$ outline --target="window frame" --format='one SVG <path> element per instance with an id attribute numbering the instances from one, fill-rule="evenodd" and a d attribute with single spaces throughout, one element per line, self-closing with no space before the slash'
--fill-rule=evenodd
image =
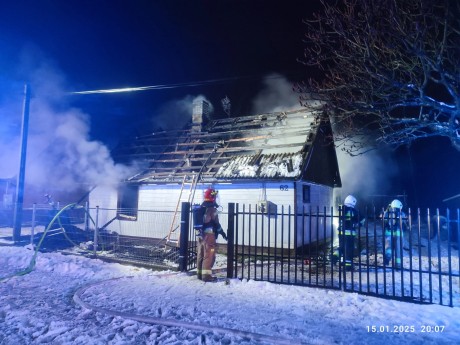
<path id="1" fill-rule="evenodd" d="M 120 220 L 131 221 L 137 221 L 138 217 L 139 186 L 140 185 L 126 184 L 120 184 L 117 190 L 117 211 L 116 218 Z"/>
<path id="2" fill-rule="evenodd" d="M 311 186 L 307 184 L 304 184 L 302 187 L 302 201 L 304 204 L 309 203 L 307 204 L 311 203 Z"/>

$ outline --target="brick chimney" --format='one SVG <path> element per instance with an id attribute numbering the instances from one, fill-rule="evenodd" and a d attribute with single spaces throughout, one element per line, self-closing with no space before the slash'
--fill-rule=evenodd
<path id="1" fill-rule="evenodd" d="M 198 98 L 193 101 L 192 122 L 192 132 L 201 132 L 202 127 L 204 119 L 204 117 L 209 117 L 210 107 L 209 103 L 202 98 Z"/>

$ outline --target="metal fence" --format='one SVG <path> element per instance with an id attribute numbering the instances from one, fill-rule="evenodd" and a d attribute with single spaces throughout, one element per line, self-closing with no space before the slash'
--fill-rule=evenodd
<path id="1" fill-rule="evenodd" d="M 267 281 L 276 283 L 320 287 L 422 303 L 433 303 L 450 306 L 460 306 L 460 266 L 459 249 L 460 215 L 459 210 L 445 212 L 425 210 L 408 211 L 404 220 L 407 224 L 399 245 L 402 252 L 402 269 L 397 269 L 384 261 L 384 230 L 381 216 L 382 210 L 366 210 L 363 215 L 365 219 L 357 232 L 353 260 L 353 270 L 347 272 L 340 263 L 330 259 L 339 242 L 337 229 L 340 211 L 329 208 L 306 209 L 296 212 L 290 208 L 278 207 L 274 213 L 260 212 L 256 206 L 229 204 L 226 213 L 220 216 L 222 226 L 227 227 L 228 243 L 220 246 L 227 257 L 227 277 Z M 170 211 L 136 210 L 135 217 L 129 218 L 130 210 L 105 209 L 68 205 L 63 208 L 40 205 L 24 209 L 21 242 L 38 244 L 41 251 L 60 251 L 150 267 L 189 271 L 196 267 L 196 241 L 192 227 L 190 205 L 185 202 L 177 213 Z M 11 225 L 1 223 L 0 234 L 3 239 L 11 237 Z"/>
<path id="2" fill-rule="evenodd" d="M 282 208 L 278 214 L 260 213 L 256 207 L 252 208 L 245 205 L 230 205 L 229 218 L 234 218 L 234 243 L 229 244 L 236 260 L 229 276 L 245 279 L 261 280 L 277 283 L 322 287 L 421 303 L 432 303 L 451 306 L 460 306 L 459 250 L 458 245 L 460 217 L 458 209 L 453 213 L 448 210 L 442 215 L 437 209 L 434 214 L 427 210 L 423 212 L 419 209 L 414 213 L 409 209 L 407 216 L 399 220 L 407 224 L 398 244 L 402 252 L 402 268 L 396 268 L 384 261 L 384 225 L 381 215 L 383 210 L 366 210 L 364 220 L 356 235 L 353 256 L 353 269 L 349 271 L 344 269 L 340 261 L 334 262 L 332 255 L 339 243 L 338 229 L 340 209 L 337 213 L 332 209 L 305 209 L 301 212 L 295 212 L 290 208 Z"/>
<path id="3" fill-rule="evenodd" d="M 45 204 L 23 209 L 20 244 L 27 244 L 31 243 L 39 247 L 39 251 L 61 251 L 67 253 L 101 258 L 105 260 L 157 268 L 178 270 L 180 260 L 180 224 L 181 212 L 142 210 L 135 210 L 136 217 L 126 217 L 134 210 L 127 210 L 83 207 L 78 205 L 67 205 L 62 208 L 58 205 L 53 207 Z M 4 217 L 5 221 L 0 226 L 0 238 L 13 241 L 12 230 L 13 225 L 10 217 Z M 187 240 L 190 247 L 189 253 L 196 253 L 193 244 L 193 238 Z M 188 270 L 193 268 L 194 262 L 191 258 L 188 262 Z"/>

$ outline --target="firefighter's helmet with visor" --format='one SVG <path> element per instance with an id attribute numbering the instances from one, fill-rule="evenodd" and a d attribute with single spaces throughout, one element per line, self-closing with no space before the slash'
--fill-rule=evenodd
<path id="1" fill-rule="evenodd" d="M 357 199 L 352 195 L 349 195 L 345 198 L 344 203 L 345 206 L 354 208 L 355 207 L 357 203 Z"/>
<path id="2" fill-rule="evenodd" d="M 207 201 L 216 201 L 217 196 L 218 192 L 218 191 L 213 188 L 209 188 L 205 190 L 204 195 L 204 200 Z"/>
<path id="3" fill-rule="evenodd" d="M 396 209 L 402 209 L 403 207 L 403 206 L 402 202 L 397 199 L 394 199 L 391 203 L 391 205 L 390 203 L 391 208 Z"/>

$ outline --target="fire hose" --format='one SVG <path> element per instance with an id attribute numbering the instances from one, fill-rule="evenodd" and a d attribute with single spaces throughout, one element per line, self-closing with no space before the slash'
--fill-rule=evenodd
<path id="1" fill-rule="evenodd" d="M 195 323 L 185 321 L 175 320 L 136 314 L 114 310 L 93 306 L 82 300 L 82 296 L 88 289 L 107 282 L 121 279 L 132 278 L 132 276 L 125 276 L 97 282 L 80 288 L 76 292 L 73 297 L 74 302 L 83 308 L 108 315 L 121 317 L 126 319 L 130 319 L 135 321 L 166 326 L 184 328 L 196 331 L 205 332 L 212 332 L 228 334 L 245 338 L 249 338 L 258 342 L 266 342 L 270 344 L 289 345 L 300 345 L 303 343 L 292 339 L 288 339 L 251 332 L 219 326 Z M 165 275 L 170 276 L 171 274 Z"/>
<path id="2" fill-rule="evenodd" d="M 64 207 L 56 213 L 46 228 L 37 244 L 34 249 L 34 253 L 28 266 L 22 270 L 19 271 L 4 277 L 0 277 L 0 282 L 11 278 L 15 276 L 22 276 L 27 274 L 31 272 L 34 268 L 36 264 L 36 258 L 38 254 L 40 248 L 48 232 L 53 225 L 57 221 L 59 225 L 62 230 L 65 237 L 69 241 L 74 245 L 75 244 L 68 236 L 62 224 L 60 219 L 60 215 L 68 209 L 72 209 L 77 207 L 82 207 L 75 203 L 73 203 Z M 87 210 L 84 211 L 87 212 Z"/>

